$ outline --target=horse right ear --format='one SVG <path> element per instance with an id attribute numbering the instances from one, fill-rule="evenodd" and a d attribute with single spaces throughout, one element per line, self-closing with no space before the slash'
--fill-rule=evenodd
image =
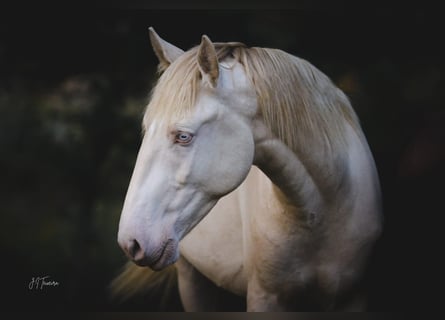
<path id="1" fill-rule="evenodd" d="M 161 38 L 155 31 L 153 27 L 149 27 L 149 33 L 151 44 L 155 53 L 158 58 L 160 63 L 159 68 L 160 70 L 164 70 L 180 56 L 185 52 L 183 50 L 169 43 Z"/>

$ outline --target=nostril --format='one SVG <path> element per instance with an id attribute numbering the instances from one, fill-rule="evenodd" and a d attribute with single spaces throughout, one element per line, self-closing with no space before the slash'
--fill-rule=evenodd
<path id="1" fill-rule="evenodd" d="M 141 253 L 143 256 L 143 251 L 139 244 L 137 240 L 133 239 L 134 240 L 131 240 L 128 246 L 128 253 L 132 259 L 137 260 L 139 260 L 141 257 Z"/>

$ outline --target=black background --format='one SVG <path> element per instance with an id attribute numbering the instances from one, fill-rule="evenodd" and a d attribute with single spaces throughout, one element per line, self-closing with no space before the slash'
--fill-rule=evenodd
<path id="1" fill-rule="evenodd" d="M 232 3 L 211 7 L 198 4 L 188 7 L 182 4 L 133 2 L 129 6 L 116 3 L 71 4 L 28 4 L 20 1 L 0 7 L 0 205 L 1 286 L 4 297 L 1 302 L 3 310 L 74 310 L 95 311 L 136 310 L 143 311 L 160 310 L 157 297 L 143 297 L 129 303 L 119 304 L 109 301 L 107 286 L 126 259 L 115 242 L 119 215 L 140 141 L 140 120 L 150 89 L 156 78 L 156 59 L 150 48 L 147 29 L 152 25 L 163 38 L 184 49 L 199 43 L 202 34 L 206 34 L 214 41 L 241 41 L 248 45 L 279 48 L 308 60 L 334 80 L 349 96 L 360 118 L 378 167 L 383 193 L 385 220 L 384 232 L 371 259 L 365 283 L 370 298 L 369 311 L 433 310 L 441 306 L 442 217 L 445 212 L 443 204 L 445 113 L 444 105 L 443 18 L 439 10 L 420 3 L 389 6 L 377 4 L 356 6 L 340 1 L 324 6 L 318 1 L 302 1 L 290 4 Z M 30 278 L 45 275 L 60 282 L 60 286 L 42 291 L 28 290 Z M 180 310 L 177 295 L 173 294 L 169 309 Z"/>

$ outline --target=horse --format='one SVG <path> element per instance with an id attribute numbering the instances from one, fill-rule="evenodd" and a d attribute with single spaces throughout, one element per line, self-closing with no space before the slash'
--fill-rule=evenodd
<path id="1" fill-rule="evenodd" d="M 162 39 L 153 28 L 149 28 L 151 44 L 158 59 L 160 76 L 151 93 L 151 98 L 142 120 L 143 136 L 121 214 L 117 241 L 132 263 L 112 284 L 117 292 L 130 294 L 145 287 L 164 270 L 174 270 L 180 297 L 185 311 L 225 311 L 221 292 L 226 292 L 242 298 L 246 311 L 326 311 L 365 310 L 366 298 L 360 285 L 373 248 L 382 231 L 381 193 L 375 162 L 357 116 L 347 96 L 328 77 L 307 61 L 278 49 L 251 47 L 239 42 L 215 43 L 203 34 L 200 44 L 185 51 Z"/>

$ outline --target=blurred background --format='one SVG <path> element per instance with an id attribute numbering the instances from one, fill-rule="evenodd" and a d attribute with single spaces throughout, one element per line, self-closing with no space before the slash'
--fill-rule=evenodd
<path id="1" fill-rule="evenodd" d="M 108 284 L 119 272 L 126 260 L 116 241 L 119 216 L 141 139 L 141 120 L 151 87 L 155 82 L 157 61 L 149 43 L 147 28 L 152 25 L 163 38 L 184 49 L 197 45 L 205 32 L 213 41 L 239 41 L 251 46 L 279 48 L 309 61 L 325 73 L 349 96 L 360 119 L 376 161 L 382 185 L 385 217 L 384 232 L 371 259 L 365 281 L 370 311 L 392 311 L 433 309 L 440 305 L 440 296 L 432 293 L 436 286 L 440 290 L 441 218 L 444 214 L 445 112 L 443 29 L 440 14 L 417 5 L 393 8 L 376 7 L 353 10 L 336 4 L 323 8 L 303 0 L 300 5 L 284 10 L 261 9 L 211 10 L 163 10 L 148 7 L 90 6 L 68 6 L 63 8 L 29 7 L 0 8 L 0 285 L 3 295 L 1 304 L 3 310 L 160 311 L 159 297 L 144 297 L 122 304 L 109 301 Z M 60 286 L 30 291 L 28 286 L 32 278 L 47 275 Z M 173 294 L 167 308 L 181 311 L 177 295 Z"/>

